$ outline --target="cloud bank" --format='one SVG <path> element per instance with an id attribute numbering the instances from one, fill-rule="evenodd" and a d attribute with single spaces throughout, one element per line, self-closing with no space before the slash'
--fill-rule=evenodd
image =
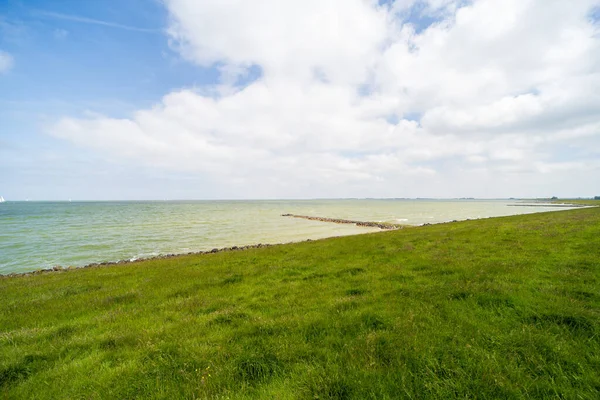
<path id="1" fill-rule="evenodd" d="M 172 47 L 191 63 L 220 70 L 220 80 L 213 85 L 174 90 L 151 109 L 140 110 L 124 120 L 94 114 L 86 118 L 63 118 L 51 127 L 50 134 L 123 160 L 164 170 L 202 175 L 240 197 L 343 197 L 494 196 L 598 195 L 600 170 L 600 26 L 592 16 L 598 1 L 498 0 L 457 1 L 445 0 L 379 2 L 368 0 L 213 1 L 165 0 L 170 19 L 167 34 Z"/>

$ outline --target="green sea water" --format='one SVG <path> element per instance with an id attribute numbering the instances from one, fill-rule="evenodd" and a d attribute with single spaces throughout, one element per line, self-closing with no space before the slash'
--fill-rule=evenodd
<path id="1" fill-rule="evenodd" d="M 0 274 L 24 272 L 56 266 L 82 266 L 90 263 L 134 259 L 172 253 L 184 253 L 233 246 L 263 243 L 281 243 L 371 232 L 379 229 L 283 217 L 284 213 L 355 220 L 388 222 L 412 225 L 556 210 L 545 205 L 527 206 L 518 201 L 494 200 L 273 200 L 269 201 L 171 201 L 107 202 L 0 202 Z"/>

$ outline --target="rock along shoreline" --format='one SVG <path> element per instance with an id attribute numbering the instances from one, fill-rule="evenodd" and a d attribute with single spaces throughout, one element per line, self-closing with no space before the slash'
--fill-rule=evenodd
<path id="1" fill-rule="evenodd" d="M 213 254 L 222 252 L 241 251 L 249 249 L 255 249 L 276 246 L 284 243 L 268 244 L 259 243 L 250 245 L 219 248 L 214 248 L 210 250 L 181 253 L 173 253 L 148 257 L 135 258 L 115 261 L 111 261 L 92 263 L 81 266 L 57 266 L 25 272 L 19 272 L 4 274 L 0 274 L 0 279 L 6 278 L 30 276 L 51 273 L 58 273 L 73 270 L 121 265 L 125 265 L 154 260 L 160 260 L 189 255 L 202 255 Z M 346 224 L 354 224 L 358 226 L 371 227 L 376 227 L 385 230 L 390 230 L 401 229 L 405 226 L 401 225 L 373 222 L 355 221 L 329 218 L 304 216 L 289 214 L 282 214 L 282 216 L 300 218 L 319 221 Z M 314 239 L 307 239 L 302 241 L 292 243 L 311 242 Z"/>
<path id="2" fill-rule="evenodd" d="M 238 251 L 276 246 L 282 244 L 264 244 L 260 243 L 258 244 L 239 246 L 235 246 L 220 248 L 214 248 L 210 250 L 182 253 L 173 253 L 148 257 L 136 258 L 125 260 L 111 261 L 87 264 L 83 266 L 58 266 L 26 272 L 18 273 L 0 274 L 0 279 L 5 278 L 25 276 L 36 275 L 48 273 L 63 272 L 74 270 L 110 266 L 131 264 L 148 261 L 167 259 L 190 255 L 200 255 L 213 254 L 223 252 Z M 303 242 L 313 241 L 312 239 L 308 239 Z"/>

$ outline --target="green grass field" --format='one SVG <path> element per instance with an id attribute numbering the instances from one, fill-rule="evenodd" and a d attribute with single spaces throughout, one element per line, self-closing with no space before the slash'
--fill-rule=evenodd
<path id="1" fill-rule="evenodd" d="M 537 398 L 600 399 L 600 207 L 452 223 L 263 248 L 193 256 L 0 279 L 0 398 L 78 399 L 177 398 L 377 399 L 396 398 Z"/>

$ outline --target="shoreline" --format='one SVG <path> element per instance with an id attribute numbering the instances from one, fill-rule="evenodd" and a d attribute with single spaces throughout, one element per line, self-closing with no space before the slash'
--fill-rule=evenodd
<path id="1" fill-rule="evenodd" d="M 214 248 L 210 250 L 181 253 L 172 253 L 159 255 L 148 257 L 134 258 L 114 261 L 110 261 L 91 263 L 81 266 L 69 266 L 65 267 L 58 265 L 51 268 L 45 268 L 27 272 L 19 272 L 4 274 L 0 274 L 0 279 L 6 278 L 45 274 L 50 273 L 71 271 L 75 270 L 93 268 L 131 264 L 148 261 L 169 259 L 184 256 L 214 254 L 222 252 L 238 251 L 256 248 L 263 248 L 292 243 L 301 243 L 313 240 L 309 239 L 299 242 L 294 242 L 270 244 L 257 244 L 241 246 L 235 246 L 219 248 Z"/>
<path id="2" fill-rule="evenodd" d="M 125 259 L 113 261 L 94 262 L 79 266 L 63 266 L 59 265 L 49 268 L 42 268 L 31 271 L 23 272 L 15 272 L 4 274 L 0 273 L 0 279 L 44 274 L 69 271 L 74 270 L 132 264 L 139 262 L 168 259 L 183 256 L 214 254 L 223 252 L 240 251 L 251 249 L 271 247 L 280 245 L 301 243 L 338 237 L 351 236 L 374 233 L 378 232 L 367 231 L 360 233 L 355 233 L 350 235 L 332 236 L 316 239 L 308 239 L 279 243 L 262 243 L 239 246 L 233 246 L 181 253 L 176 253 L 160 254 L 155 256 Z M 389 224 L 373 222 L 356 221 L 319 217 L 299 216 L 291 214 L 283 214 L 280 216 L 289 216 L 311 220 L 315 220 L 325 222 L 347 224 L 353 224 L 363 227 L 375 227 L 380 229 L 380 231 L 402 229 L 410 225 Z M 426 223 L 414 227 L 430 225 Z M 447 222 L 458 222 L 456 220 Z"/>
<path id="3" fill-rule="evenodd" d="M 238 251 L 261 248 L 323 240 L 339 237 L 354 236 L 366 234 L 380 233 L 384 231 L 397 230 L 408 228 L 415 228 L 452 223 L 480 220 L 494 218 L 501 218 L 507 216 L 493 217 L 469 218 L 462 220 L 454 220 L 432 223 L 425 223 L 418 225 L 412 225 L 390 224 L 374 222 L 356 221 L 332 218 L 320 217 L 314 217 L 290 214 L 283 214 L 280 216 L 298 218 L 323 222 L 346 224 L 353 224 L 364 227 L 375 227 L 381 230 L 377 232 L 372 232 L 355 233 L 350 235 L 332 236 L 316 239 L 307 239 L 303 240 L 278 243 L 262 243 L 239 246 L 232 246 L 180 253 L 175 253 L 159 254 L 155 256 L 125 259 L 113 261 L 94 262 L 79 266 L 63 266 L 59 265 L 49 268 L 42 268 L 24 272 L 20 272 L 0 273 L 0 279 L 63 272 L 83 269 L 133 264 L 140 262 L 169 259 L 184 256 L 214 254 L 224 252 Z M 593 205 L 571 204 L 560 206 L 565 207 L 570 207 L 571 210 L 598 207 Z M 544 211 L 536 214 L 550 212 L 554 211 Z"/>
<path id="4" fill-rule="evenodd" d="M 96 262 L 90 263 L 80 266 L 63 266 L 59 265 L 49 268 L 42 268 L 31 271 L 23 272 L 15 272 L 4 274 L 0 273 L 0 279 L 55 273 L 91 268 L 106 267 L 120 265 L 125 265 L 148 261 L 169 259 L 184 256 L 214 254 L 224 252 L 241 251 L 245 250 L 270 247 L 289 244 L 294 244 L 322 240 L 340 237 L 377 233 L 387 230 L 397 230 L 406 227 L 415 227 L 431 225 L 427 223 L 415 226 L 388 224 L 372 222 L 342 220 L 338 219 L 317 217 L 297 216 L 290 214 L 282 214 L 282 216 L 291 216 L 324 222 L 351 224 L 364 227 L 376 227 L 381 230 L 377 232 L 368 231 L 361 233 L 355 233 L 350 235 L 332 236 L 316 239 L 309 239 L 279 243 L 262 243 L 239 246 L 233 246 L 181 253 L 176 253 L 160 254 L 155 256 L 126 259 L 111 261 Z M 438 223 L 441 224 L 458 221 L 454 220 Z"/>
<path id="5" fill-rule="evenodd" d="M 291 244 L 298 244 L 308 242 L 324 240 L 335 238 L 354 236 L 369 234 L 380 233 L 381 232 L 364 232 L 348 235 L 336 236 L 332 236 L 316 239 L 309 239 L 279 243 L 262 243 L 239 246 L 234 246 L 218 248 L 214 248 L 210 250 L 204 250 L 181 253 L 176 253 L 160 254 L 155 256 L 135 258 L 112 261 L 96 262 L 87 264 L 80 266 L 62 266 L 58 265 L 51 268 L 44 268 L 26 272 L 16 272 L 5 274 L 0 274 L 0 279 L 53 273 L 57 273 L 84 269 L 125 265 L 156 260 L 162 260 L 186 256 L 216 254 L 216 253 L 242 251 L 247 250 L 272 247 Z"/>

